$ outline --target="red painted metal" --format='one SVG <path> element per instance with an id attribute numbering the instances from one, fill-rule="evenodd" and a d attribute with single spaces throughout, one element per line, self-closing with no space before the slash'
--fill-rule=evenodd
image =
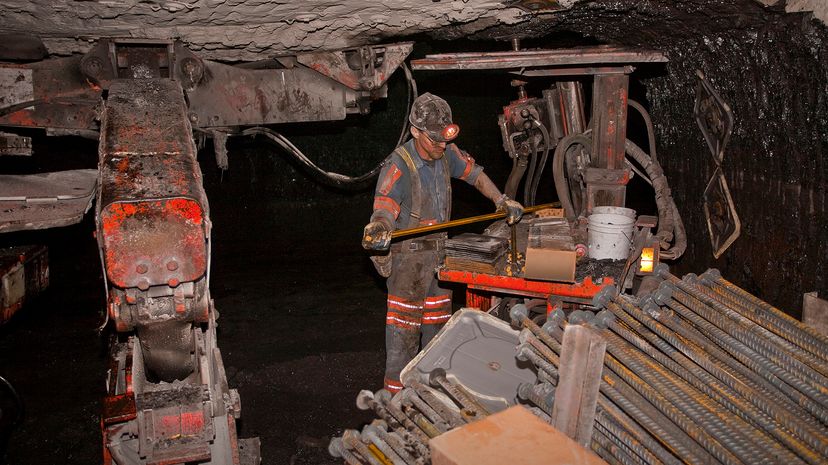
<path id="1" fill-rule="evenodd" d="M 488 311 L 491 307 L 491 295 L 488 293 L 484 293 L 470 287 L 466 290 L 466 306 L 472 308 L 476 308 L 482 311 Z"/>
<path id="2" fill-rule="evenodd" d="M 129 421 L 137 417 L 137 412 L 135 402 L 135 398 L 133 393 L 129 392 L 124 394 L 105 396 L 103 404 L 102 421 L 104 425 L 114 424 Z"/>
<path id="3" fill-rule="evenodd" d="M 195 281 L 205 274 L 207 265 L 207 253 L 203 211 L 198 203 L 191 199 L 176 198 L 172 199 L 127 203 L 112 203 L 101 211 L 102 239 L 105 256 L 107 276 L 112 284 L 120 288 L 146 288 L 150 286 L 175 284 Z"/>
<path id="4" fill-rule="evenodd" d="M 487 297 L 479 291 L 484 291 L 494 293 L 533 297 L 545 299 L 554 296 L 563 301 L 571 300 L 582 301 L 592 299 L 603 287 L 615 284 L 612 277 L 605 277 L 594 281 L 592 277 L 585 278 L 582 282 L 571 284 L 529 280 L 523 278 L 462 271 L 440 269 L 438 275 L 440 280 L 465 284 L 468 286 L 467 299 L 471 293 L 475 308 L 483 303 L 479 300 Z"/>

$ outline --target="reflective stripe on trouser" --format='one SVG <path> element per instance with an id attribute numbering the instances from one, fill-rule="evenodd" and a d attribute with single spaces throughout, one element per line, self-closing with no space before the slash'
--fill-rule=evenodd
<path id="1" fill-rule="evenodd" d="M 388 293 L 386 323 L 386 359 L 385 388 L 392 392 L 401 389 L 400 374 L 402 370 L 418 352 L 420 348 L 425 346 L 439 331 L 451 315 L 451 291 L 439 287 L 435 272 L 439 256 L 435 250 L 408 252 L 397 250 L 392 255 L 392 274 L 387 280 Z"/>

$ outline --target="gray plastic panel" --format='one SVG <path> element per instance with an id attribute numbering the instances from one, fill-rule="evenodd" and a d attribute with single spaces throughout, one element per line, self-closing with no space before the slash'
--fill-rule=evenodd
<path id="1" fill-rule="evenodd" d="M 519 362 L 515 357 L 519 333 L 503 321 L 489 314 L 473 309 L 460 309 L 451 319 L 435 338 L 402 371 L 401 380 L 404 385 L 415 380 L 428 384 L 428 374 L 436 368 L 443 368 L 448 378 L 461 384 L 473 394 L 492 412 L 500 411 L 517 402 L 517 388 L 522 383 L 534 383 L 537 377 L 529 362 Z"/>

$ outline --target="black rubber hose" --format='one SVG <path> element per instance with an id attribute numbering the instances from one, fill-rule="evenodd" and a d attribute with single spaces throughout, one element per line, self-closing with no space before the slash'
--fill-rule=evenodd
<path id="1" fill-rule="evenodd" d="M 531 206 L 535 203 L 532 194 L 531 189 L 537 164 L 537 147 L 531 135 L 527 132 L 527 136 L 531 138 L 531 150 L 528 169 L 526 179 L 524 186 L 524 202 L 525 206 Z"/>
<path id="2" fill-rule="evenodd" d="M 15 427 L 19 426 L 23 421 L 25 414 L 25 410 L 23 401 L 19 394 L 12 384 L 4 377 L 0 375 L 0 384 L 3 384 L 6 388 L 12 395 L 14 401 L 18 408 L 17 414 L 15 419 L 12 423 L 12 426 Z"/>
<path id="3" fill-rule="evenodd" d="M 561 139 L 558 144 L 554 152 L 553 159 L 553 176 L 556 192 L 565 214 L 566 218 L 570 221 L 574 221 L 581 212 L 575 212 L 570 195 L 569 188 L 566 178 L 565 168 L 564 165 L 566 153 L 572 145 L 579 144 L 585 147 L 586 149 L 591 150 L 591 139 L 587 136 L 583 134 L 572 134 Z M 569 173 L 571 176 L 575 173 Z"/>
<path id="4" fill-rule="evenodd" d="M 14 104 L 0 108 L 0 117 L 5 116 L 30 107 L 46 104 L 54 104 L 69 105 L 73 104 L 86 105 L 93 105 L 99 102 L 96 100 L 79 97 L 57 97 L 50 99 L 36 99 Z"/>
<path id="5" fill-rule="evenodd" d="M 516 156 L 513 160 L 513 166 L 505 186 L 504 193 L 511 199 L 515 199 L 517 192 L 518 186 L 526 171 L 528 161 L 526 158 L 516 154 Z"/>
<path id="6" fill-rule="evenodd" d="M 385 163 L 385 159 L 377 165 L 370 171 L 362 175 L 353 177 L 338 173 L 328 172 L 320 168 L 306 156 L 297 147 L 281 134 L 268 128 L 262 127 L 252 127 L 241 132 L 240 135 L 251 135 L 262 134 L 285 150 L 324 182 L 334 187 L 359 189 L 365 187 L 366 183 L 378 175 Z M 407 136 L 409 124 L 408 115 L 412 102 L 412 98 L 417 99 L 417 86 L 407 66 L 403 62 L 401 66 L 404 71 L 408 88 L 405 118 L 398 141 L 397 146 L 401 145 Z"/>
<path id="7" fill-rule="evenodd" d="M 668 250 L 660 252 L 661 257 L 668 260 L 674 260 L 682 256 L 687 246 L 687 237 L 685 227 L 682 219 L 674 200 L 671 197 L 672 216 L 674 224 L 673 232 L 674 236 L 673 246 Z"/>
<path id="8" fill-rule="evenodd" d="M 650 115 L 642 105 L 636 101 L 628 99 L 628 105 L 638 111 L 644 120 L 648 136 L 649 152 L 650 158 L 655 162 L 657 162 L 654 128 Z"/>
<path id="9" fill-rule="evenodd" d="M 543 171 L 547 162 L 548 156 L 551 149 L 551 141 L 549 133 L 546 127 L 535 119 L 533 123 L 540 131 L 544 140 L 544 151 L 539 161 L 537 168 L 533 177 L 533 180 L 531 188 L 531 195 L 533 204 L 536 198 L 536 195 Z"/>

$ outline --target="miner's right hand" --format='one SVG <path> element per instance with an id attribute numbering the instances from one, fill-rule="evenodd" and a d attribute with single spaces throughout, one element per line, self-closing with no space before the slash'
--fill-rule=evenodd
<path id="1" fill-rule="evenodd" d="M 392 231 L 386 224 L 380 221 L 374 221 L 365 226 L 362 242 L 362 246 L 367 250 L 388 250 L 390 246 Z"/>

